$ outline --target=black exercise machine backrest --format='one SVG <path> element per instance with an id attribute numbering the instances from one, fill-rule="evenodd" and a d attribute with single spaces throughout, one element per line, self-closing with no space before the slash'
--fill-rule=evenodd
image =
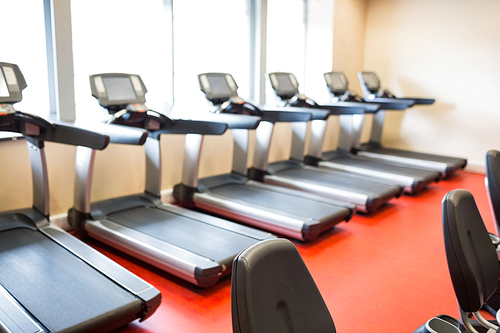
<path id="1" fill-rule="evenodd" d="M 486 155 L 486 167 L 487 189 L 489 196 L 490 201 L 491 209 L 496 225 L 497 231 L 500 230 L 500 168 L 500 152 L 496 150 L 489 150 Z"/>
<path id="2" fill-rule="evenodd" d="M 291 332 L 298 333 L 312 332 L 319 333 L 324 332 L 332 333 L 336 332 L 334 324 L 326 305 L 313 279 L 296 248 L 290 241 L 283 239 L 277 239 L 258 243 L 241 252 L 233 261 L 233 265 L 231 289 L 231 298 L 233 333 L 262 333 Z"/>
<path id="3" fill-rule="evenodd" d="M 286 72 L 275 72 L 273 73 L 269 73 L 269 77 L 271 85 L 275 92 L 281 99 L 285 100 L 289 99 L 299 93 L 298 85 L 299 86 L 298 82 L 294 74 Z"/>
<path id="4" fill-rule="evenodd" d="M 332 72 L 324 73 L 324 77 L 328 88 L 331 94 L 335 96 L 341 96 L 345 94 L 345 93 L 349 91 L 349 84 L 347 79 L 343 72 L 336 72 Z"/>
<path id="5" fill-rule="evenodd" d="M 479 311 L 483 305 L 495 291 L 498 285 L 499 264 L 495 248 L 491 241 L 475 202 L 472 194 L 464 190 L 454 190 L 445 195 L 442 203 L 443 227 L 446 253 L 450 275 L 460 308 L 465 312 L 470 313 Z"/>

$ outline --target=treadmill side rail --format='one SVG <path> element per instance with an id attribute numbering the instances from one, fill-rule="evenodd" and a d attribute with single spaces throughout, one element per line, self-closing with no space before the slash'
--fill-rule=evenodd
<path id="1" fill-rule="evenodd" d="M 163 270 L 201 287 L 207 288 L 215 285 L 222 274 L 222 268 L 216 263 L 211 260 L 166 242 L 163 242 L 145 234 L 122 226 L 109 220 L 93 221 L 95 220 L 88 220 L 85 225 L 87 231 L 91 237 L 101 241 L 121 251 L 162 269 Z M 197 273 L 201 269 L 203 270 L 198 277 Z"/>
<path id="2" fill-rule="evenodd" d="M 105 275 L 119 285 L 130 292 L 143 301 L 145 307 L 140 315 L 141 321 L 147 319 L 156 309 L 160 305 L 161 299 L 161 293 L 151 285 L 100 253 L 56 226 L 49 225 L 39 230 L 44 234 L 62 246 L 88 264 Z"/>
<path id="3" fill-rule="evenodd" d="M 24 309 L 8 292 L 1 284 L 0 286 L 0 304 L 2 305 L 0 309 L 0 332 L 15 333 L 37 333 L 48 332 L 45 328 Z"/>
<path id="4" fill-rule="evenodd" d="M 389 162 L 389 163 L 393 162 L 418 168 L 426 169 L 434 171 L 435 170 L 439 170 L 442 174 L 443 177 L 445 177 L 448 166 L 446 163 L 434 161 L 426 160 L 415 158 L 410 158 L 401 156 L 393 155 L 388 155 L 373 153 L 369 151 L 365 151 L 361 150 L 356 154 L 363 156 Z"/>
<path id="5" fill-rule="evenodd" d="M 205 193 L 195 193 L 193 197 L 196 206 L 202 209 L 228 217 L 236 218 L 239 220 L 266 230 L 302 240 L 307 240 L 301 230 L 305 223 L 314 224 L 316 221 L 305 221 L 289 216 L 285 216 L 281 214 L 274 213 L 268 210 L 257 209 L 254 207 L 240 203 L 217 198 L 218 197 Z"/>

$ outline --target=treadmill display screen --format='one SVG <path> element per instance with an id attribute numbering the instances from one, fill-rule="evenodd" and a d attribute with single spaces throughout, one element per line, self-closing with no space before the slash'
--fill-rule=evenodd
<path id="1" fill-rule="evenodd" d="M 379 88 L 379 83 L 377 78 L 375 74 L 371 73 L 364 73 L 363 76 L 366 84 L 369 90 L 378 90 Z"/>
<path id="2" fill-rule="evenodd" d="M 297 93 L 297 90 L 293 85 L 289 74 L 276 74 L 276 78 L 278 82 L 279 87 L 278 88 L 281 94 L 282 93 Z"/>
<path id="3" fill-rule="evenodd" d="M 10 95 L 8 87 L 2 70 L 0 68 L 0 97 L 9 97 Z"/>
<path id="4" fill-rule="evenodd" d="M 208 81 L 213 94 L 219 96 L 226 96 L 230 97 L 234 94 L 233 93 L 230 88 L 226 78 L 225 76 L 207 76 Z"/>
<path id="5" fill-rule="evenodd" d="M 334 90 L 345 90 L 347 89 L 346 84 L 347 83 L 345 78 L 344 75 L 339 73 L 340 74 L 330 74 L 330 80 L 331 88 Z"/>
<path id="6" fill-rule="evenodd" d="M 133 86 L 131 81 L 129 77 L 103 77 L 103 81 L 106 91 L 107 97 L 109 101 L 126 101 L 135 100 L 137 97 Z"/>

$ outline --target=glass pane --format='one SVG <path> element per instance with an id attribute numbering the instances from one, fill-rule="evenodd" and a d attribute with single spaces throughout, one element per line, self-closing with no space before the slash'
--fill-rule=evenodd
<path id="1" fill-rule="evenodd" d="M 84 1 L 72 1 L 72 21 L 76 114 L 79 119 L 87 117 L 101 117 L 106 114 L 99 106 L 96 99 L 91 96 L 89 81 L 89 75 L 100 73 L 131 73 L 140 75 L 149 91 L 146 96 L 148 108 L 161 112 L 168 109 L 172 99 L 171 46 L 171 28 L 169 15 L 161 0 L 138 1 L 134 0 L 88 0 Z"/>
<path id="2" fill-rule="evenodd" d="M 2 35 L 2 49 L 0 61 L 17 64 L 20 68 L 24 76 L 28 86 L 23 92 L 23 100 L 15 105 L 15 108 L 22 111 L 39 115 L 43 117 L 48 117 L 50 108 L 49 103 L 46 45 L 43 1 L 37 0 L 25 0 L 23 1 L 4 1 L 0 2 L 0 12 L 3 14 L 1 20 L 4 32 Z"/>
<path id="3" fill-rule="evenodd" d="M 303 82 L 305 65 L 305 35 L 304 12 L 304 4 L 303 0 L 268 0 L 267 6 L 267 42 L 266 69 L 268 73 L 275 72 L 290 72 L 294 74 L 300 84 Z M 273 91 L 267 80 L 266 89 L 266 99 L 269 104 L 280 100 Z"/>
<path id="4" fill-rule="evenodd" d="M 201 0 L 193 1 L 175 1 L 173 6 L 174 20 L 174 115 L 178 117 L 186 116 L 200 112 L 207 112 L 208 108 L 207 102 L 199 87 L 197 75 L 208 72 L 222 72 L 231 74 L 239 86 L 238 93 L 242 98 L 247 98 L 249 94 L 249 27 L 246 0 L 215 0 L 211 1 Z"/>

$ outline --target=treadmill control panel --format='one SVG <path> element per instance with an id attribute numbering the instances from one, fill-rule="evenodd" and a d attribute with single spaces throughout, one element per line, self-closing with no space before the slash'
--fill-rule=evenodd
<path id="1" fill-rule="evenodd" d="M 115 106 L 125 106 L 131 104 L 144 104 L 147 90 L 140 76 L 131 74 L 115 73 L 103 73 L 103 74 L 90 75 L 90 81 L 92 96 L 98 99 L 100 105 L 104 107 Z"/>
<path id="2" fill-rule="evenodd" d="M 212 102 L 223 102 L 228 100 L 233 97 L 238 97 L 237 91 L 238 87 L 234 79 L 231 74 L 223 73 L 204 73 L 198 75 L 198 79 L 201 91 L 203 92 L 208 100 Z"/>
<path id="3" fill-rule="evenodd" d="M 8 104 L 0 104 L 0 116 L 9 114 L 10 113 L 14 113 L 16 112 L 13 106 L 14 105 Z"/>
<path id="4" fill-rule="evenodd" d="M 348 82 L 343 72 L 329 72 L 324 74 L 324 77 L 329 90 L 335 96 L 340 96 L 344 94 L 348 91 Z"/>
<path id="5" fill-rule="evenodd" d="M 269 77 L 272 87 L 278 96 L 283 99 L 288 99 L 299 93 L 298 86 L 299 86 L 298 82 L 295 77 L 292 73 L 280 72 L 273 73 L 269 73 Z"/>
<path id="6" fill-rule="evenodd" d="M 372 72 L 362 72 L 358 74 L 362 88 L 363 86 L 372 94 L 373 94 L 377 93 L 380 89 L 380 82 L 376 74 Z"/>
<path id="7" fill-rule="evenodd" d="M 27 86 L 23 76 L 18 66 L 14 64 L 0 62 L 0 104 L 2 104 L 4 108 L 3 112 L 6 112 L 7 107 L 10 111 L 10 107 L 5 106 L 8 104 L 13 104 L 18 102 L 22 100 L 22 90 Z"/>

